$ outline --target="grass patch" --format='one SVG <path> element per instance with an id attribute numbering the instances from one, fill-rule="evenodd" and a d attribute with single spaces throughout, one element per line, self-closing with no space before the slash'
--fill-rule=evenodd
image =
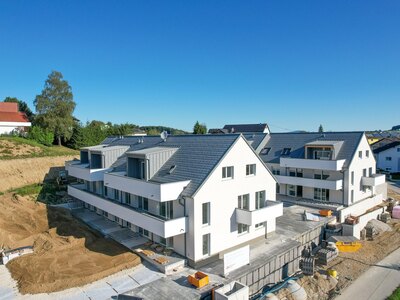
<path id="1" fill-rule="evenodd" d="M 400 300 L 400 287 L 398 287 L 393 293 L 392 295 L 387 298 L 387 300 Z"/>
<path id="2" fill-rule="evenodd" d="M 27 196 L 34 197 L 36 202 L 37 201 L 47 204 L 57 204 L 64 203 L 63 197 L 56 194 L 62 191 L 66 192 L 66 186 L 59 187 L 55 181 L 50 181 L 42 184 L 38 183 L 25 186 L 9 190 L 8 192 L 18 195 L 23 196 Z"/>
<path id="3" fill-rule="evenodd" d="M 3 136 L 5 137 L 0 137 L 0 141 L 4 140 L 13 143 L 16 150 L 23 148 L 24 145 L 28 145 L 39 149 L 38 151 L 30 152 L 25 154 L 17 155 L 11 155 L 13 150 L 9 149 L 4 149 L 0 151 L 7 155 L 0 156 L 0 160 L 5 160 L 17 158 L 31 158 L 38 157 L 55 156 L 59 156 L 78 155 L 79 151 L 75 150 L 62 146 L 50 146 L 52 147 L 45 146 L 35 141 L 20 137 L 9 137 Z"/>
<path id="4" fill-rule="evenodd" d="M 41 184 L 31 184 L 33 185 L 29 185 L 22 187 L 14 189 L 12 189 L 8 192 L 11 192 L 17 194 L 21 196 L 35 195 L 40 193 L 43 187 Z"/>

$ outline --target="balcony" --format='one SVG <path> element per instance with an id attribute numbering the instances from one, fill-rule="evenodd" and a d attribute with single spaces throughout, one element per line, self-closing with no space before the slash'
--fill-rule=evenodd
<path id="1" fill-rule="evenodd" d="M 68 172 L 68 175 L 85 180 L 90 181 L 101 181 L 103 180 L 103 176 L 106 170 L 109 170 L 107 169 L 91 169 L 90 170 L 88 162 L 87 164 L 81 164 L 80 161 L 69 161 L 65 162 L 65 168 Z"/>
<path id="2" fill-rule="evenodd" d="M 236 219 L 237 223 L 245 224 L 249 226 L 268 221 L 274 221 L 278 217 L 283 215 L 283 203 L 274 201 L 266 201 L 266 206 L 262 208 L 255 210 L 251 211 L 243 209 L 236 208 Z"/>
<path id="3" fill-rule="evenodd" d="M 115 172 L 111 173 L 104 173 L 104 186 L 110 187 L 119 190 L 140 196 L 145 197 L 149 199 L 161 202 L 169 201 L 178 199 L 183 190 L 190 182 L 190 180 L 176 182 L 166 183 L 158 183 L 130 177 L 126 177 L 125 172 Z"/>
<path id="4" fill-rule="evenodd" d="M 379 185 L 385 183 L 385 175 L 383 174 L 375 174 L 369 177 L 362 177 L 362 185 L 366 186 L 370 186 L 371 187 Z"/>
<path id="5" fill-rule="evenodd" d="M 281 157 L 280 160 L 280 166 L 283 167 L 311 169 L 324 170 L 337 171 L 341 171 L 345 162 L 345 160 L 326 160 L 318 159 L 320 160 L 314 159 L 303 159 L 289 158 Z"/>
<path id="6" fill-rule="evenodd" d="M 96 207 L 111 214 L 116 216 L 137 226 L 139 226 L 155 234 L 164 238 L 167 238 L 185 233 L 186 229 L 187 218 L 183 217 L 167 220 L 147 213 L 126 205 L 103 198 L 102 197 L 83 190 L 84 186 L 82 185 L 68 185 L 68 192 L 69 195 Z"/>
<path id="7" fill-rule="evenodd" d="M 341 190 L 343 187 L 343 180 L 324 180 L 308 178 L 299 177 L 287 176 L 275 175 L 275 177 L 280 184 L 287 184 L 292 185 L 309 187 L 316 188 L 320 188 L 332 190 Z"/>

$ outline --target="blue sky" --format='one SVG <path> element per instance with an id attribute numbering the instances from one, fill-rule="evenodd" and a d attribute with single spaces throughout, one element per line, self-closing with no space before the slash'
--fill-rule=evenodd
<path id="1" fill-rule="evenodd" d="M 14 1 L 0 1 L 0 99 L 9 96 L 18 97 L 32 106 L 35 96 L 40 93 L 48 74 L 53 70 L 61 71 L 72 87 L 76 104 L 75 116 L 84 122 L 94 119 L 119 123 L 130 122 L 141 125 L 162 125 L 191 130 L 195 121 L 205 122 L 208 127 L 220 127 L 227 123 L 250 123 L 269 122 L 272 131 L 303 130 L 316 130 L 321 122 L 326 130 L 361 130 L 386 129 L 400 123 L 400 6 L 399 0 L 386 1 L 187 1 Z"/>

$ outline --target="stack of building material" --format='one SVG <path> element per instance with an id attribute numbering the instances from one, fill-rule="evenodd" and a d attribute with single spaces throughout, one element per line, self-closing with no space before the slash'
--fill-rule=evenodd
<path id="1" fill-rule="evenodd" d="M 392 218 L 395 219 L 400 219 L 400 206 L 394 206 L 392 212 Z"/>
<path id="2" fill-rule="evenodd" d="M 314 275 L 315 269 L 315 258 L 313 257 L 306 257 L 308 258 L 303 258 L 300 265 L 302 272 L 306 275 Z"/>
<path id="3" fill-rule="evenodd" d="M 337 250 L 338 249 L 327 248 L 323 248 L 325 249 L 320 249 L 317 253 L 318 260 L 317 261 L 319 264 L 326 265 L 331 261 L 337 257 L 339 253 Z"/>
<path id="4" fill-rule="evenodd" d="M 342 231 L 342 224 L 338 223 L 333 223 L 335 224 L 327 224 L 325 230 L 325 239 L 327 240 L 332 236 L 340 236 Z"/>
<path id="5" fill-rule="evenodd" d="M 389 203 L 387 209 L 388 212 L 392 212 L 394 207 L 398 205 L 398 201 L 393 199 L 394 198 L 389 198 L 388 201 L 389 199 Z"/>
<path id="6" fill-rule="evenodd" d="M 381 221 L 385 223 L 387 223 L 391 218 L 390 213 L 389 213 L 385 212 L 387 213 L 382 213 L 379 218 L 380 220 Z"/>
<path id="7" fill-rule="evenodd" d="M 345 223 L 350 225 L 354 225 L 358 223 L 359 219 L 358 221 L 358 217 L 353 216 L 349 216 L 345 219 Z"/>

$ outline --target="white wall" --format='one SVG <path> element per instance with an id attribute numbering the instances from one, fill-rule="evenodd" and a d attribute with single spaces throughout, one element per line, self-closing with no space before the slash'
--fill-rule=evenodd
<path id="1" fill-rule="evenodd" d="M 352 160 L 345 174 L 344 186 L 345 196 L 345 205 L 352 205 L 351 198 L 351 190 L 354 190 L 354 203 L 361 200 L 366 198 L 372 196 L 372 189 L 368 188 L 363 191 L 361 188 L 361 179 L 363 175 L 363 169 L 367 169 L 367 176 L 369 176 L 369 168 L 372 168 L 372 174 L 376 174 L 376 162 L 366 137 L 363 135 Z M 351 172 L 354 172 L 354 185 L 351 184 Z M 359 151 L 362 151 L 362 158 L 359 158 Z M 366 151 L 369 151 L 369 157 L 366 157 Z"/>
<path id="2" fill-rule="evenodd" d="M 190 221 L 189 227 L 187 255 L 190 259 L 197 261 L 205 258 L 202 253 L 202 235 L 210 233 L 210 256 L 217 254 L 220 252 L 258 237 L 265 235 L 265 228 L 260 228 L 256 229 L 255 226 L 250 226 L 249 233 L 238 234 L 235 213 L 238 203 L 238 195 L 250 194 L 250 211 L 255 209 L 255 192 L 266 190 L 266 200 L 276 200 L 276 181 L 268 170 L 243 138 L 240 138 L 222 160 L 207 180 L 194 197 L 194 201 L 189 201 L 188 208 L 191 210 L 189 219 Z M 202 204 L 210 201 L 210 225 L 202 226 Z M 234 179 L 222 179 L 222 168 L 227 166 L 234 166 Z M 256 176 L 246 176 L 246 164 L 256 164 Z M 268 231 L 276 229 L 273 223 L 273 227 L 267 225 Z"/>
<path id="3" fill-rule="evenodd" d="M 31 125 L 31 123 L 27 122 L 0 122 L 0 134 L 8 134 L 15 130 L 23 129 L 25 127 L 30 127 Z"/>
<path id="4" fill-rule="evenodd" d="M 384 170 L 386 170 L 392 173 L 395 173 L 400 172 L 400 145 L 391 148 L 376 154 L 377 162 L 377 168 Z M 391 157 L 391 161 L 387 161 L 385 157 Z"/>

